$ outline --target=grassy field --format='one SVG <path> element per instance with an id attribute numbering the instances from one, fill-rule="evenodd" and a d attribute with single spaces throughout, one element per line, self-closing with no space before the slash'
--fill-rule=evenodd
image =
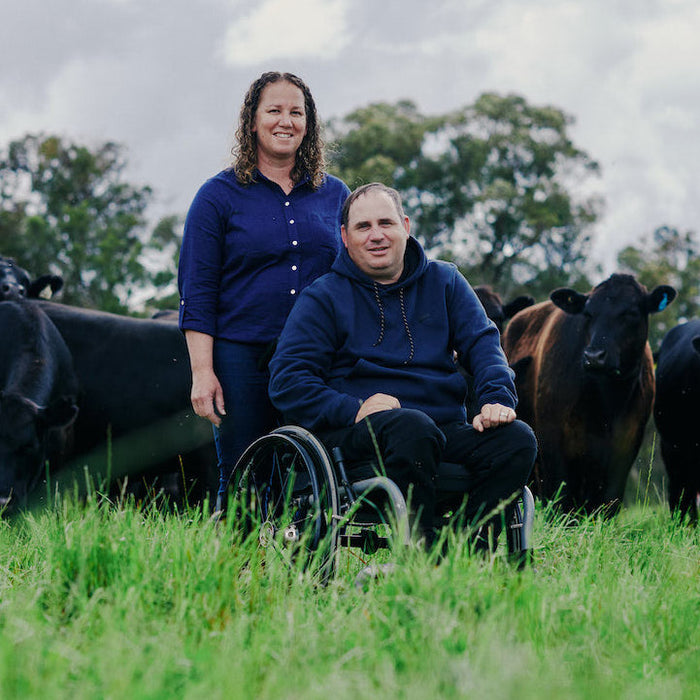
<path id="1" fill-rule="evenodd" d="M 501 551 L 491 558 L 467 556 L 465 542 L 457 537 L 446 560 L 438 566 L 416 549 L 396 553 L 397 570 L 358 589 L 353 582 L 362 562 L 347 558 L 333 583 L 320 589 L 309 576 L 287 569 L 274 555 L 266 559 L 254 542 L 242 542 L 230 525 L 215 524 L 196 509 L 177 514 L 127 504 L 106 504 L 93 494 L 80 506 L 65 498 L 52 508 L 0 522 L 0 698 L 319 698 L 337 700 L 356 698 L 700 698 L 700 531 L 674 523 L 663 506 L 643 504 L 626 509 L 615 520 L 585 519 L 575 528 L 540 510 L 536 518 L 535 565 L 523 571 L 514 570 Z"/>

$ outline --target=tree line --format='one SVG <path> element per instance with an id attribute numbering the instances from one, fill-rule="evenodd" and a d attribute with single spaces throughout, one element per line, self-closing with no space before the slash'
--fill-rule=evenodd
<path id="1" fill-rule="evenodd" d="M 570 133 L 574 119 L 556 107 L 529 104 L 522 96 L 485 93 L 464 108 L 441 115 L 424 115 L 412 101 L 370 104 L 325 124 L 331 171 L 352 188 L 375 179 L 394 186 L 401 194 L 415 234 L 432 256 L 454 261 L 473 284 L 489 284 L 504 297 L 526 292 L 541 301 L 556 287 L 569 286 L 584 292 L 601 280 L 601 271 L 590 263 L 593 229 L 603 209 L 603 197 L 580 194 L 591 190 L 601 168 L 591 156 L 573 143 Z M 92 148 L 55 135 L 29 134 L 0 149 L 0 252 L 35 273 L 51 272 L 64 276 L 63 302 L 121 313 L 148 313 L 159 308 L 176 308 L 175 275 L 183 215 L 169 215 L 152 224 L 146 214 L 154 196 L 150 187 L 132 185 L 124 179 L 125 150 L 113 141 Z M 640 232 L 640 243 L 619 251 L 618 270 L 633 273 L 647 288 L 665 282 L 679 289 L 679 301 L 652 323 L 652 344 L 677 321 L 699 315 L 700 250 L 696 233 L 661 224 L 651 232 Z"/>

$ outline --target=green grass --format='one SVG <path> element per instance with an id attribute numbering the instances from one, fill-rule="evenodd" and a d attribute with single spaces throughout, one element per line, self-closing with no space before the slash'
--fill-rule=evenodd
<path id="1" fill-rule="evenodd" d="M 328 588 L 318 588 L 311 576 L 295 571 L 241 539 L 230 524 L 215 524 L 195 508 L 179 514 L 131 504 L 109 505 L 94 495 L 80 505 L 66 497 L 52 508 L 0 523 L 0 697 L 5 698 L 293 698 L 342 700 L 346 698 L 695 698 L 700 696 L 700 530 L 674 523 L 663 506 L 631 507 L 610 521 L 587 517 L 576 527 L 567 527 L 564 519 L 537 511 L 535 566 L 520 572 L 511 567 L 501 552 L 490 558 L 468 556 L 466 542 L 458 536 L 448 556 L 438 567 L 419 551 L 406 550 L 396 553 L 397 571 L 358 590 L 353 583 L 361 562 L 349 558 Z"/>

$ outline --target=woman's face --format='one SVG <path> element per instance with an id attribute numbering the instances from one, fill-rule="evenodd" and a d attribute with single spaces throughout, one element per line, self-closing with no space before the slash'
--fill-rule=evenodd
<path id="1" fill-rule="evenodd" d="M 286 81 L 279 81 L 269 84 L 262 90 L 256 112 L 252 130 L 257 136 L 257 145 L 258 159 L 277 161 L 293 159 L 306 134 L 306 115 L 304 95 L 298 87 Z"/>

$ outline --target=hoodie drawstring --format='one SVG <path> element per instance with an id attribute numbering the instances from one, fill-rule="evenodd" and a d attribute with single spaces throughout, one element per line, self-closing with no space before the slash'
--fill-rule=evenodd
<path id="1" fill-rule="evenodd" d="M 412 360 L 414 356 L 414 342 L 409 328 L 405 306 L 404 295 L 404 289 L 400 288 L 399 292 L 400 302 L 401 311 L 404 325 L 409 342 L 410 350 L 409 356 L 407 360 L 405 360 L 403 364 L 409 364 Z"/>
<path id="2" fill-rule="evenodd" d="M 384 336 L 385 324 L 385 320 L 384 309 L 379 293 L 378 283 L 374 281 L 373 287 L 375 298 L 379 309 L 380 317 L 380 330 L 379 335 L 373 346 L 374 347 L 378 346 L 382 341 Z"/>
<path id="3" fill-rule="evenodd" d="M 406 310 L 405 306 L 404 289 L 400 287 L 399 292 L 399 296 L 402 319 L 409 343 L 410 350 L 408 358 L 403 362 L 404 366 L 408 364 L 413 360 L 415 348 L 414 343 L 408 322 Z M 373 346 L 375 347 L 382 343 L 385 330 L 385 317 L 384 306 L 380 296 L 378 283 L 374 281 L 373 288 L 376 302 L 379 310 L 380 318 L 380 324 L 379 335 Z"/>

